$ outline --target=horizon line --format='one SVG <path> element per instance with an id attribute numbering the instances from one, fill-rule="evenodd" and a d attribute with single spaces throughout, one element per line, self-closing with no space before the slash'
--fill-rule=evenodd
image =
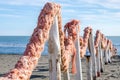
<path id="1" fill-rule="evenodd" d="M 31 35 L 0 35 L 1 36 L 33 36 Z M 107 36 L 120 36 L 120 35 L 104 35 Z M 81 36 L 81 35 L 80 34 L 80 36 Z"/>

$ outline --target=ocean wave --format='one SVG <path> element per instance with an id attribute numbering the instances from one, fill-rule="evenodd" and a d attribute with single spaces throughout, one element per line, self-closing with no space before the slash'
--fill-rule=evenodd
<path id="1" fill-rule="evenodd" d="M 0 47 L 24 47 L 22 48 L 26 47 L 26 44 L 16 44 L 12 43 L 8 44 L 9 43 L 2 43 L 4 44 L 0 44 Z"/>

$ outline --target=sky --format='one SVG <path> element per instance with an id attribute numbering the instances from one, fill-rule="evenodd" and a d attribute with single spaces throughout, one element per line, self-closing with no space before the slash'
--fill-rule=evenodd
<path id="1" fill-rule="evenodd" d="M 85 27 L 90 26 L 92 27 L 94 35 L 96 31 L 96 30 L 100 30 L 101 32 L 107 36 L 120 36 L 120 0 L 1 0 L 0 3 L 0 36 L 18 36 L 16 35 L 23 36 L 30 36 L 35 28 L 37 23 L 37 19 L 42 9 L 46 2 L 55 2 L 60 4 L 61 5 L 62 15 L 62 24 L 63 26 L 69 21 L 73 19 L 76 19 L 80 21 L 81 30 L 80 34 L 83 35 L 83 31 Z"/>

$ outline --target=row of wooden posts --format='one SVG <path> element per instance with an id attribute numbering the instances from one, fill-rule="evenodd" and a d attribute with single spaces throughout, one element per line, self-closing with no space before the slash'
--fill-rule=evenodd
<path id="1" fill-rule="evenodd" d="M 48 43 L 53 45 L 48 48 L 53 50 L 53 53 L 49 53 L 49 80 L 61 80 L 61 74 L 63 74 L 63 79 L 66 80 L 70 80 L 70 76 L 69 69 L 66 73 L 62 73 L 61 70 L 60 66 L 61 62 L 61 58 L 60 45 L 59 33 L 58 28 L 58 24 L 57 17 L 55 17 L 55 20 L 53 26 L 52 26 L 49 34 L 49 38 Z M 106 50 L 103 50 L 101 47 L 101 43 L 99 44 L 98 49 L 98 54 L 96 57 L 94 50 L 94 40 L 93 33 L 91 32 L 88 43 L 89 43 L 89 48 L 90 56 L 86 56 L 88 62 L 87 65 L 87 71 L 86 76 L 87 74 L 87 80 L 97 80 L 95 79 L 101 75 L 101 72 L 104 72 L 104 63 L 108 64 L 106 63 L 111 62 L 111 53 L 109 48 L 106 48 Z M 81 62 L 80 51 L 79 32 L 77 29 L 77 40 L 75 46 L 76 44 L 76 50 L 77 54 L 76 61 L 77 73 L 75 74 L 76 78 L 75 76 L 76 79 L 74 80 L 83 80 L 82 73 L 82 67 Z"/>
<path id="2" fill-rule="evenodd" d="M 61 51 L 60 38 L 62 38 L 60 34 L 59 33 L 60 28 L 62 28 L 61 23 L 60 6 L 54 3 L 47 3 L 43 9 L 38 19 L 38 23 L 37 26 L 34 31 L 29 43 L 28 44 L 23 56 L 20 59 L 15 66 L 15 68 L 10 71 L 5 77 L 0 78 L 0 80 L 27 80 L 30 78 L 30 74 L 31 76 L 33 70 L 37 64 L 39 57 L 40 57 L 39 52 L 40 50 L 40 53 L 43 49 L 43 45 L 47 39 L 49 34 L 48 44 L 49 58 L 49 80 L 62 80 L 62 74 L 64 80 L 70 80 L 70 72 L 68 68 L 66 72 L 62 72 L 61 69 Z M 105 63 L 111 62 L 111 52 L 108 45 L 104 51 L 101 47 L 101 40 L 100 42 L 98 48 L 97 46 L 98 54 L 96 57 L 95 53 L 94 48 L 94 39 L 92 31 L 89 36 L 88 42 L 89 46 L 88 46 L 90 54 L 90 56 L 87 56 L 86 54 L 87 66 L 87 71 L 86 76 L 87 74 L 87 80 L 96 80 L 97 77 L 100 76 L 101 72 L 104 72 L 104 64 L 103 59 L 105 59 Z M 75 75 L 75 80 L 83 80 L 82 73 L 80 50 L 79 34 L 79 26 L 74 26 L 76 27 L 77 37 L 75 45 L 76 49 L 76 64 L 77 72 Z M 105 55 L 105 57 L 102 56 Z M 50 28 L 50 32 L 49 30 Z M 72 28 L 73 30 L 73 27 Z"/>

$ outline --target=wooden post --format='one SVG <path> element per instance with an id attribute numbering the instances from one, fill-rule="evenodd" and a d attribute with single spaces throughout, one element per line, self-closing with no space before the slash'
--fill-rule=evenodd
<path id="1" fill-rule="evenodd" d="M 70 80 L 69 68 L 66 73 L 63 73 L 63 79 L 66 80 Z"/>
<path id="2" fill-rule="evenodd" d="M 104 49 L 102 49 L 103 57 L 103 62 L 105 65 L 105 54 L 106 50 Z"/>
<path id="3" fill-rule="evenodd" d="M 86 54 L 86 60 L 87 58 L 86 62 L 87 60 L 86 64 L 87 62 L 87 80 L 93 80 L 92 73 L 92 60 L 90 54 L 88 57 Z"/>
<path id="4" fill-rule="evenodd" d="M 106 49 L 105 54 L 105 64 L 108 64 L 108 51 Z"/>
<path id="5" fill-rule="evenodd" d="M 75 46 L 76 46 L 76 65 L 77 69 L 76 78 L 75 80 L 83 80 L 82 76 L 82 72 L 81 61 L 80 52 L 80 48 L 79 35 L 79 28 L 77 26 L 76 30 L 77 28 L 77 38 Z"/>
<path id="6" fill-rule="evenodd" d="M 59 33 L 58 28 L 58 24 L 57 15 L 54 20 L 54 22 L 51 28 L 49 35 L 49 42 L 48 40 L 49 46 L 48 44 L 49 50 L 49 80 L 61 80 L 61 67 L 60 69 L 61 57 L 60 44 Z"/>
<path id="7" fill-rule="evenodd" d="M 109 45 L 108 45 L 105 51 L 105 65 L 109 64 L 108 63 L 108 53 L 109 51 L 108 50 L 109 46 L 108 48 Z"/>
<path id="8" fill-rule="evenodd" d="M 101 73 L 100 69 L 101 69 L 100 63 L 100 59 L 101 53 L 100 44 L 97 49 L 98 50 L 97 59 L 96 57 L 97 63 L 97 77 L 100 77 Z"/>
<path id="9" fill-rule="evenodd" d="M 93 80 L 96 80 L 97 74 L 97 70 L 96 66 L 97 68 L 96 63 L 96 56 L 94 50 L 94 44 L 92 31 L 89 38 L 90 50 L 91 55 L 93 66 L 92 64 L 93 75 L 92 73 L 93 77 Z"/>
<path id="10" fill-rule="evenodd" d="M 104 64 L 103 61 L 104 63 L 103 58 L 103 53 L 104 53 L 102 49 L 101 48 L 101 43 L 99 47 L 100 47 L 100 60 L 101 68 L 101 72 L 105 71 L 104 70 Z"/>
<path id="11" fill-rule="evenodd" d="M 111 63 L 111 53 L 109 48 L 108 53 L 108 62 Z"/>

